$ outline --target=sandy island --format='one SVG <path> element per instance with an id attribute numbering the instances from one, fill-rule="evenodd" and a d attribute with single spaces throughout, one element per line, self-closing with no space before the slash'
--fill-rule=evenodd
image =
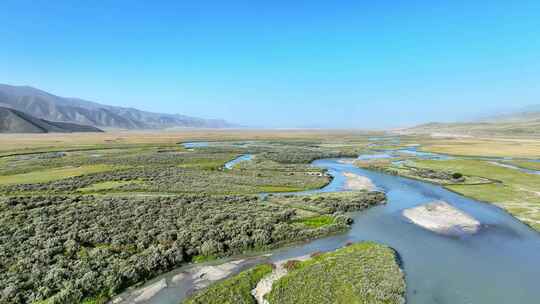
<path id="1" fill-rule="evenodd" d="M 376 187 L 373 183 L 369 178 L 352 173 L 348 172 L 344 173 L 344 175 L 347 179 L 345 186 L 347 190 L 365 190 L 372 191 L 376 189 Z"/>
<path id="2" fill-rule="evenodd" d="M 415 224 L 432 231 L 443 234 L 475 233 L 479 230 L 480 222 L 466 213 L 454 207 L 443 201 L 435 201 L 435 202 L 404 210 L 402 215 Z"/>

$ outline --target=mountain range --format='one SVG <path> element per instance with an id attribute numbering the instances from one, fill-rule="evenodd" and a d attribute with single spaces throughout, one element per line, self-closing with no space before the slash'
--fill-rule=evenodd
<path id="1" fill-rule="evenodd" d="M 0 84 L 0 106 L 13 109 L 42 120 L 46 120 L 50 122 L 71 123 L 109 129 L 160 129 L 184 127 L 205 128 L 221 128 L 234 127 L 234 125 L 223 120 L 217 119 L 206 119 L 176 114 L 153 113 L 136 109 L 106 105 L 77 98 L 70 98 L 62 97 L 28 86 L 16 86 Z"/>

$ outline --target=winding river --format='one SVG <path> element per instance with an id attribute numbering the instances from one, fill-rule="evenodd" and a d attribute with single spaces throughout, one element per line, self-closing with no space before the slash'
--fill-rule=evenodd
<path id="1" fill-rule="evenodd" d="M 388 203 L 365 211 L 353 213 L 354 223 L 348 232 L 316 240 L 306 243 L 273 251 L 271 256 L 263 259 L 274 261 L 305 255 L 317 251 L 328 251 L 344 246 L 347 242 L 369 240 L 384 243 L 396 249 L 400 255 L 407 282 L 407 303 L 420 304 L 454 304 L 536 303 L 540 303 L 540 289 L 537 282 L 540 277 L 540 234 L 497 207 L 458 195 L 439 186 L 419 181 L 358 168 L 353 165 L 334 159 L 326 159 L 313 162 L 314 166 L 327 169 L 334 178 L 330 184 L 321 189 L 307 192 L 308 193 L 344 191 L 346 179 L 344 173 L 349 172 L 367 177 L 387 195 Z M 443 200 L 473 216 L 483 224 L 478 234 L 453 237 L 439 235 L 408 222 L 401 214 L 402 210 L 435 200 Z M 192 265 L 188 265 L 153 280 L 150 284 L 165 279 L 169 285 L 154 297 L 141 303 L 164 304 L 178 304 L 194 286 L 194 276 L 184 275 L 178 278 L 179 273 L 186 273 Z M 235 269 L 235 273 L 247 265 L 241 264 Z"/>

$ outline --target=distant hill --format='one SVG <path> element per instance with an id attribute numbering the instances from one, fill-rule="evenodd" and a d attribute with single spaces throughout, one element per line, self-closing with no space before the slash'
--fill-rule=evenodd
<path id="1" fill-rule="evenodd" d="M 492 115 L 481 119 L 479 121 L 500 123 L 501 122 L 521 122 L 540 121 L 540 105 L 531 105 L 521 109 L 507 113 L 500 114 L 496 115 Z"/>
<path id="2" fill-rule="evenodd" d="M 10 108 L 0 107 L 0 133 L 46 133 L 59 132 L 63 133 L 80 132 L 104 132 L 96 127 L 62 122 L 55 122 L 44 120 Z"/>
<path id="3" fill-rule="evenodd" d="M 73 123 L 93 126 L 101 128 L 134 129 L 159 129 L 181 127 L 216 128 L 233 127 L 233 125 L 223 120 L 198 118 L 176 114 L 167 114 L 147 112 L 136 109 L 105 105 L 76 98 L 70 98 L 60 97 L 32 87 L 24 86 L 15 86 L 0 84 L 0 106 L 9 107 L 42 119 L 53 121 Z"/>
<path id="4" fill-rule="evenodd" d="M 540 105 L 533 105 L 516 111 L 485 117 L 476 121 L 456 123 L 440 123 L 434 122 L 420 125 L 410 128 L 402 130 L 399 132 L 410 134 L 452 135 L 477 136 L 527 136 L 540 137 Z"/>

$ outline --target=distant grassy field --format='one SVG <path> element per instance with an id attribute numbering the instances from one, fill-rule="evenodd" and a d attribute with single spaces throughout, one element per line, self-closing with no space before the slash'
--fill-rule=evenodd
<path id="1" fill-rule="evenodd" d="M 478 139 L 474 138 L 468 139 L 424 139 L 422 142 L 426 145 L 421 148 L 422 151 L 441 153 L 454 155 L 473 156 L 513 157 L 530 158 L 540 158 L 540 140 L 536 139 Z"/>
<path id="2" fill-rule="evenodd" d="M 101 164 L 99 165 L 90 165 L 78 167 L 70 167 L 49 169 L 14 175 L 0 176 L 0 185 L 18 184 L 35 183 L 46 182 L 63 179 L 71 177 L 80 176 L 87 174 L 109 171 L 115 167 L 113 166 Z"/>
<path id="3" fill-rule="evenodd" d="M 404 304 L 405 284 L 403 273 L 400 271 L 395 252 L 391 249 L 379 244 L 366 242 L 351 245 L 333 252 L 322 254 L 300 263 L 284 277 L 275 282 L 271 292 L 266 297 L 269 303 L 290 304 L 324 304 L 328 303 L 341 304 L 362 304 L 366 303 L 381 304 Z"/>
<path id="4" fill-rule="evenodd" d="M 225 141 L 234 140 L 238 141 L 257 140 L 319 140 L 344 142 L 353 141 L 360 144 L 368 141 L 366 137 L 383 133 L 343 130 L 261 130 L 239 129 L 183 129 L 185 130 L 165 131 L 114 131 L 103 133 L 61 133 L 39 134 L 0 134 L 0 156 L 15 153 L 29 153 L 54 150 L 95 149 L 147 145 L 162 145 L 169 146 L 188 141 Z"/>
<path id="5" fill-rule="evenodd" d="M 540 175 L 527 174 L 518 170 L 498 166 L 485 161 L 477 160 L 470 160 L 456 159 L 454 160 L 436 161 L 424 160 L 415 162 L 416 166 L 438 170 L 452 170 L 468 175 L 479 176 L 497 180 L 501 182 L 500 184 L 472 185 L 447 185 L 448 188 L 467 196 L 484 201 L 494 203 L 508 211 L 519 219 L 529 224 L 540 231 Z"/>
<path id="6" fill-rule="evenodd" d="M 506 161 L 506 163 L 512 164 L 519 167 L 534 170 L 540 170 L 540 162 L 524 161 L 514 160 L 512 161 Z"/>

